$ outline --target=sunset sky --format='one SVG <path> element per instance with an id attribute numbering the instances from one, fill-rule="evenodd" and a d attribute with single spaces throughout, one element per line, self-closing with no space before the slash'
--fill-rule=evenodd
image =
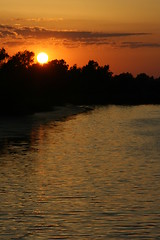
<path id="1" fill-rule="evenodd" d="M 46 52 L 49 56 L 49 60 L 64 58 L 70 66 L 76 63 L 79 66 L 85 65 L 91 59 L 98 61 L 100 65 L 109 64 L 111 69 L 115 73 L 126 72 L 130 72 L 135 75 L 141 72 L 145 72 L 149 75 L 160 76 L 160 0 L 80 0 L 30 0 L 26 1 L 18 0 L 0 0 L 0 48 L 4 47 L 11 56 L 18 51 L 29 50 L 34 51 L 36 55 L 42 51 Z"/>

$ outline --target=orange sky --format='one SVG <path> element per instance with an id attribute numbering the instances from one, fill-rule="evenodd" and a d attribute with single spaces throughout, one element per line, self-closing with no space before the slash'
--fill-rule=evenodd
<path id="1" fill-rule="evenodd" d="M 160 55 L 160 19 L 159 15 L 160 9 L 160 0 L 136 0 L 132 1 L 128 0 L 80 0 L 33 0 L 24 1 L 16 0 L 0 0 L 0 47 L 4 47 L 10 55 L 26 49 L 34 51 L 36 54 L 41 51 L 47 52 L 50 59 L 61 58 L 65 59 L 71 65 L 76 63 L 81 66 L 87 63 L 91 58 L 97 61 L 101 64 L 109 64 L 112 71 L 116 73 L 129 71 L 135 75 L 140 72 L 145 72 L 150 75 L 160 76 L 160 69 L 159 65 Z"/>

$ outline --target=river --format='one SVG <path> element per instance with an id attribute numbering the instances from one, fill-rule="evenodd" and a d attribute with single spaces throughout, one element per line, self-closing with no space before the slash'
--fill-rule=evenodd
<path id="1" fill-rule="evenodd" d="M 37 114 L 31 116 L 8 119 L 4 118 L 0 120 L 0 239 L 96 239 L 160 239 L 160 111 L 160 106 L 149 105 L 143 106 L 108 106 L 98 107 L 90 111 L 62 119 L 54 116 L 54 112 Z"/>

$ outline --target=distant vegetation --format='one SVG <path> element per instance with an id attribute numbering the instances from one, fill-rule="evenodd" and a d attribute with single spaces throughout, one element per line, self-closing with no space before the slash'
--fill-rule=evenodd
<path id="1" fill-rule="evenodd" d="M 75 65 L 70 68 L 64 60 L 53 60 L 43 65 L 34 62 L 34 53 L 29 51 L 19 52 L 10 57 L 4 48 L 0 48 L 0 114 L 20 114 L 33 113 L 39 111 L 50 110 L 54 105 L 67 104 L 89 105 L 106 104 L 125 104 L 129 105 L 134 104 L 160 104 L 160 78 L 156 79 L 143 73 L 140 74 L 135 77 L 130 73 L 123 73 L 119 75 L 114 75 L 110 70 L 109 65 L 101 66 L 96 62 L 91 59 L 88 64 L 80 68 Z"/>

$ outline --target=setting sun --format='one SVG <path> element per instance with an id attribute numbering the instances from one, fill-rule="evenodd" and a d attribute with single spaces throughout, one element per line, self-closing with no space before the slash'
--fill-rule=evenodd
<path id="1" fill-rule="evenodd" d="M 42 52 L 38 54 L 37 57 L 37 61 L 41 64 L 47 63 L 48 61 L 48 55 L 46 53 Z"/>

